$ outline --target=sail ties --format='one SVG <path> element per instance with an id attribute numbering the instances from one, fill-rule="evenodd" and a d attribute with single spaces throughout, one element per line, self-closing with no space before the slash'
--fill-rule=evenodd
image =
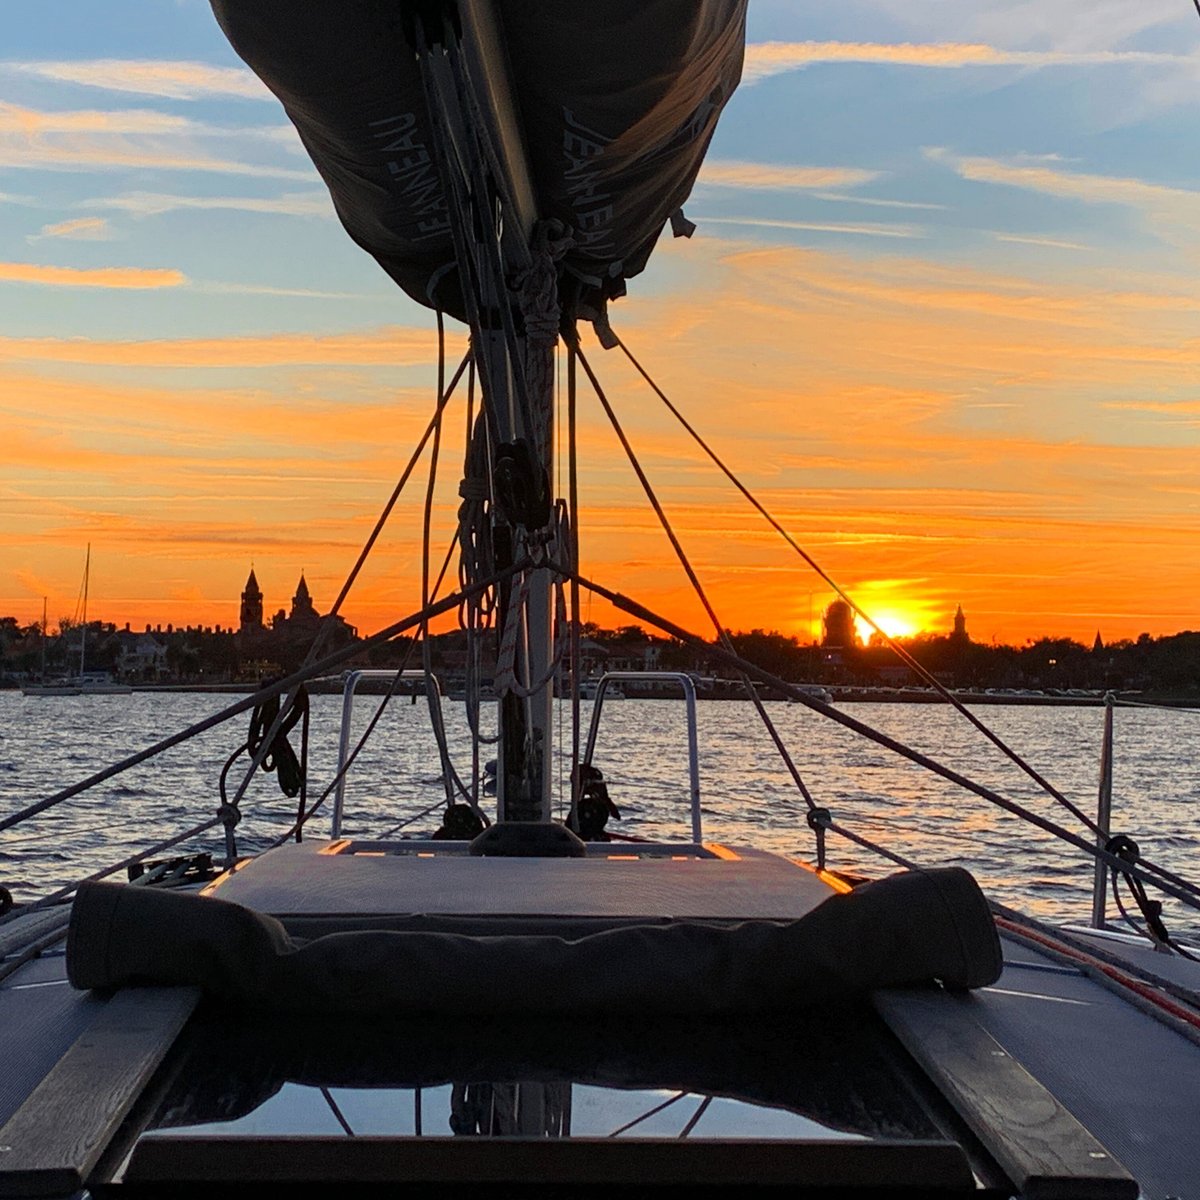
<path id="1" fill-rule="evenodd" d="M 556 218 L 538 221 L 533 228 L 530 265 L 513 280 L 527 338 L 534 343 L 552 347 L 557 340 L 561 321 L 561 308 L 558 285 L 559 264 L 576 243 L 572 231 Z"/>

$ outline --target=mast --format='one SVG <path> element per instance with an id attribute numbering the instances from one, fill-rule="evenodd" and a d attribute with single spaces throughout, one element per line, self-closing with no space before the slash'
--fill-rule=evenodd
<path id="1" fill-rule="evenodd" d="M 43 617 L 41 625 L 41 672 L 40 677 L 43 683 L 46 678 L 46 655 L 47 615 L 48 597 L 43 596 Z"/>
<path id="2" fill-rule="evenodd" d="M 79 674 L 82 679 L 85 667 L 87 624 L 87 614 L 90 566 L 90 543 L 88 543 L 85 561 L 85 570 L 83 580 L 83 590 L 81 636 Z"/>
<path id="3" fill-rule="evenodd" d="M 458 221 L 456 253 L 460 282 L 467 297 L 472 347 L 490 417 L 486 428 L 492 472 L 492 531 L 497 568 L 526 556 L 545 535 L 554 508 L 548 489 L 552 474 L 553 359 L 557 328 L 550 337 L 531 337 L 516 283 L 536 268 L 534 245 L 539 218 L 532 180 L 511 90 L 505 51 L 493 0 L 463 0 L 458 7 L 461 34 L 427 23 L 424 31 L 432 46 L 419 56 L 431 104 L 442 122 L 439 164 L 451 208 L 449 221 L 466 214 L 470 221 Z M 551 571 L 533 569 L 499 587 L 497 633 L 500 664 L 516 686 L 502 691 L 499 703 L 499 741 L 497 764 L 497 819 L 547 822 L 551 816 L 553 610 Z M 514 496 L 536 494 L 541 502 L 522 509 Z M 464 89 L 474 103 L 475 112 L 462 102 Z M 528 696 L 522 691 L 541 682 Z"/>
<path id="4" fill-rule="evenodd" d="M 571 516 L 550 493 L 555 345 L 581 313 L 602 319 L 607 301 L 624 294 L 625 281 L 643 270 L 668 220 L 677 236 L 690 230 L 679 209 L 692 189 L 719 115 L 741 76 L 747 0 L 654 0 L 654 4 L 541 5 L 485 0 L 430 0 L 353 10 L 331 27 L 328 5 L 291 5 L 281 25 L 277 0 L 210 0 L 230 44 L 283 103 L 327 185 L 346 230 L 413 300 L 470 326 L 472 363 L 485 398 L 469 436 L 460 523 L 463 578 L 480 587 L 464 610 L 472 667 L 470 708 L 477 711 L 480 637 L 486 629 L 497 633 L 501 733 L 496 784 L 500 819 L 548 821 L 550 814 L 553 604 L 563 585 L 547 564 L 568 562 Z M 560 283 L 569 301 L 562 313 Z"/>

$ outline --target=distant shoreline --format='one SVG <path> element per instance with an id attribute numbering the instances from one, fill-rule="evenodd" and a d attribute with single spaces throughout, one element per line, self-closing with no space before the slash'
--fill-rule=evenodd
<path id="1" fill-rule="evenodd" d="M 970 706 L 999 705 L 1058 707 L 1099 707 L 1104 705 L 1104 695 L 1064 696 L 1037 694 L 970 692 L 958 691 L 952 693 L 955 699 Z M 890 704 L 945 704 L 945 700 L 932 689 L 843 688 L 827 687 L 833 704 L 881 703 Z M 252 683 L 168 683 L 168 684 L 132 684 L 134 693 L 170 694 L 174 693 L 251 695 L 259 685 Z M 1125 694 L 1116 692 L 1117 701 L 1181 708 L 1200 708 L 1200 697 L 1147 693 Z M 696 697 L 698 701 L 738 701 L 746 698 L 730 690 L 712 694 L 700 690 Z M 315 694 L 341 694 L 341 679 L 322 681 L 308 689 Z M 683 699 L 679 692 L 639 694 L 634 690 L 627 690 L 623 699 Z M 362 694 L 380 694 L 379 681 L 370 681 L 375 686 L 359 688 Z M 764 699 L 782 699 L 766 687 Z M 401 694 L 407 698 L 414 693 L 410 682 Z"/>

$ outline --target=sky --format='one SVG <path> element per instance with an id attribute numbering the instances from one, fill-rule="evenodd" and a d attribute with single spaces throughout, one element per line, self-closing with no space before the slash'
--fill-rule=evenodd
<path id="1" fill-rule="evenodd" d="M 752 0 L 744 81 L 725 112 L 686 214 L 699 226 L 692 240 L 667 239 L 612 313 L 614 326 L 661 386 L 798 542 L 890 632 L 948 631 L 959 603 L 975 640 L 1015 643 L 1045 635 L 1112 640 L 1200 627 L 1200 22 L 1188 0 Z M 6 11 L 0 74 L 0 614 L 53 622 L 75 612 L 87 545 L 91 544 L 90 616 L 123 624 L 236 624 L 239 594 L 252 564 L 270 611 L 287 606 L 302 570 L 319 609 L 329 606 L 433 408 L 435 349 L 431 314 L 405 298 L 346 235 L 280 107 L 231 52 L 203 0 L 45 0 Z M 682 437 L 628 366 L 584 337 L 590 355 L 726 627 L 813 635 L 832 594 Z M 711 632 L 596 404 L 581 399 L 581 549 L 586 573 L 704 634 Z M 416 480 L 343 612 L 364 633 L 417 609 L 422 478 Z M 461 433 L 439 490 L 452 512 Z M 599 601 L 584 616 L 620 623 Z M 434 527 L 443 547 L 453 531 L 448 515 Z"/>

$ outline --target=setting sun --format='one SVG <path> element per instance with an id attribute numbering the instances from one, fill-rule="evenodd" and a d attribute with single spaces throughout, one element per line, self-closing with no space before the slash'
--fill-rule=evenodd
<path id="1" fill-rule="evenodd" d="M 921 620 L 915 613 L 894 609 L 882 609 L 875 611 L 867 610 L 880 629 L 892 638 L 908 638 L 921 631 Z M 868 623 L 856 615 L 855 620 L 855 629 L 863 644 L 868 643 L 874 631 Z"/>

